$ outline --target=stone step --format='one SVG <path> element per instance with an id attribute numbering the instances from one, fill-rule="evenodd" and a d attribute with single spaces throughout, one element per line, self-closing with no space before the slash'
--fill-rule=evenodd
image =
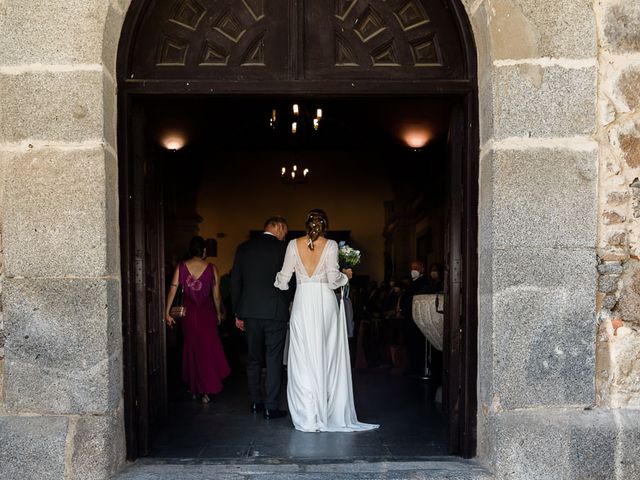
<path id="1" fill-rule="evenodd" d="M 241 464 L 235 463 L 219 464 L 196 463 L 192 460 L 183 462 L 176 460 L 163 461 L 159 460 L 144 460 L 131 464 L 122 472 L 115 476 L 112 480 L 295 480 L 440 480 L 493 480 L 493 476 L 475 461 L 443 459 L 439 460 L 384 462 L 370 462 L 362 461 L 338 463 L 283 463 L 277 464 L 269 463 Z"/>

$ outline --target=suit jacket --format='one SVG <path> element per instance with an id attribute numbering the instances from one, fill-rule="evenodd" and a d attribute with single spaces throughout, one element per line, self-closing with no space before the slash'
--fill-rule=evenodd
<path id="1" fill-rule="evenodd" d="M 413 296 L 423 294 L 430 293 L 428 279 L 424 274 L 415 280 L 413 280 L 411 284 L 403 294 L 400 303 L 401 312 L 405 318 L 412 319 L 412 312 Z"/>
<path id="2" fill-rule="evenodd" d="M 282 267 L 286 249 L 285 243 L 270 234 L 263 234 L 258 237 L 243 243 L 237 249 L 231 275 L 231 298 L 233 310 L 239 319 L 271 319 L 279 321 L 287 321 L 289 316 L 290 291 L 281 291 L 274 286 L 276 275 Z"/>

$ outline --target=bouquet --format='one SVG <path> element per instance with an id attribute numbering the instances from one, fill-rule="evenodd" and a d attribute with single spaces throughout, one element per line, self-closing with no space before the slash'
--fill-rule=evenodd
<path id="1" fill-rule="evenodd" d="M 338 252 L 339 260 L 340 269 L 351 268 L 361 263 L 361 251 L 354 249 L 343 241 L 339 242 L 339 250 Z M 341 300 L 340 305 L 343 310 L 347 324 L 347 329 L 348 337 L 353 337 L 354 327 L 353 308 L 349 294 L 350 290 L 348 282 L 345 286 L 340 289 Z"/>
<path id="2" fill-rule="evenodd" d="M 339 242 L 339 243 L 339 263 L 341 268 L 352 268 L 361 263 L 361 251 L 354 249 L 343 241 Z"/>

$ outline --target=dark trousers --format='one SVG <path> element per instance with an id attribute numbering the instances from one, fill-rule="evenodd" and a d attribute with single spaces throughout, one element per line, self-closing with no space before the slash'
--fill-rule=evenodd
<path id="1" fill-rule="evenodd" d="M 269 409 L 278 409 L 283 365 L 283 351 L 285 342 L 287 322 L 271 319 L 247 319 L 245 323 L 248 347 L 248 363 L 247 367 L 248 385 L 251 401 L 255 403 L 262 403 L 260 383 L 263 357 L 265 359 L 267 372 L 265 407 Z"/>

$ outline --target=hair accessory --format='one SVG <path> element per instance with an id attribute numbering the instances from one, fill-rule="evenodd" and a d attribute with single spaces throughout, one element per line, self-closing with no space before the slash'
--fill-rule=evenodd
<path id="1" fill-rule="evenodd" d="M 328 228 L 328 220 L 324 211 L 317 209 L 309 211 L 305 224 L 307 233 L 309 239 L 307 245 L 310 250 L 314 250 L 314 243 Z"/>

